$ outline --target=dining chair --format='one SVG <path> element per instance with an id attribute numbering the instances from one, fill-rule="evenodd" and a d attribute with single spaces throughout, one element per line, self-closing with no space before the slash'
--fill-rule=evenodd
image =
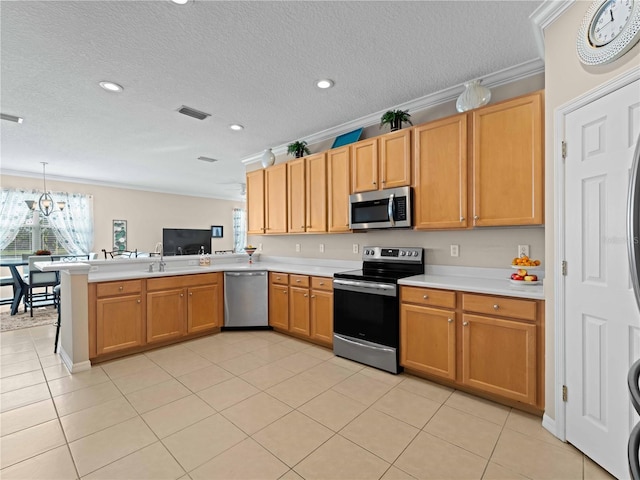
<path id="1" fill-rule="evenodd" d="M 35 267 L 35 262 L 52 261 L 51 256 L 41 255 L 36 256 L 29 256 L 28 260 L 29 264 L 29 276 L 24 279 L 26 286 L 26 292 L 24 300 L 24 311 L 30 310 L 30 316 L 33 317 L 33 308 L 37 306 L 56 305 L 56 300 L 53 290 L 49 291 L 49 287 L 54 287 L 59 284 L 59 273 L 55 271 L 43 272 Z"/>

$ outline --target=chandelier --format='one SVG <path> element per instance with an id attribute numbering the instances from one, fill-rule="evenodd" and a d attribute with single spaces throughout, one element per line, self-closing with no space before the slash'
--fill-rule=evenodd
<path id="1" fill-rule="evenodd" d="M 37 204 L 35 200 L 24 200 L 30 210 L 34 211 L 37 205 L 40 211 L 43 215 L 48 217 L 50 215 L 54 212 L 53 206 L 54 204 L 53 198 L 47 190 L 46 185 L 46 176 L 45 169 L 48 162 L 41 162 L 43 166 L 43 175 L 44 193 L 40 197 Z M 60 212 L 64 209 L 66 205 L 64 201 L 55 202 Z"/>

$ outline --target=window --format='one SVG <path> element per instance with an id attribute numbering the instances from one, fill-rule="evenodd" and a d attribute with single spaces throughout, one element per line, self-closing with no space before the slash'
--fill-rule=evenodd
<path id="1" fill-rule="evenodd" d="M 41 215 L 37 217 L 39 223 L 35 224 L 33 217 L 28 217 L 22 226 L 19 227 L 18 232 L 14 240 L 4 249 L 0 253 L 2 256 L 11 257 L 19 257 L 23 254 L 30 254 L 41 249 L 51 251 L 52 254 L 61 255 L 69 254 L 56 236 L 53 228 L 49 225 L 48 218 Z"/>
<path id="2" fill-rule="evenodd" d="M 239 253 L 244 253 L 244 247 L 246 246 L 247 238 L 246 210 L 238 208 L 233 208 L 233 222 L 234 244 L 234 252 Z"/>

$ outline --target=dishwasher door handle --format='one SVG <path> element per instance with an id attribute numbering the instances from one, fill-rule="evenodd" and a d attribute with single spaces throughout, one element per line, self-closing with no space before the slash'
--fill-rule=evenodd
<path id="1" fill-rule="evenodd" d="M 265 276 L 266 272 L 262 271 L 260 272 L 226 272 L 224 273 L 228 276 L 238 277 L 245 276 Z"/>

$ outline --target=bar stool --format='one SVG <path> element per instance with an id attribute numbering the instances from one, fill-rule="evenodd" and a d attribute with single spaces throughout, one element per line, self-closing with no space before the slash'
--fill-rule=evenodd
<path id="1" fill-rule="evenodd" d="M 60 283 L 54 287 L 53 291 L 54 295 L 54 299 L 57 306 L 58 312 L 57 321 L 54 325 L 56 326 L 56 331 L 54 347 L 54 354 L 57 353 L 57 349 L 59 337 L 61 322 L 61 304 Z"/>

